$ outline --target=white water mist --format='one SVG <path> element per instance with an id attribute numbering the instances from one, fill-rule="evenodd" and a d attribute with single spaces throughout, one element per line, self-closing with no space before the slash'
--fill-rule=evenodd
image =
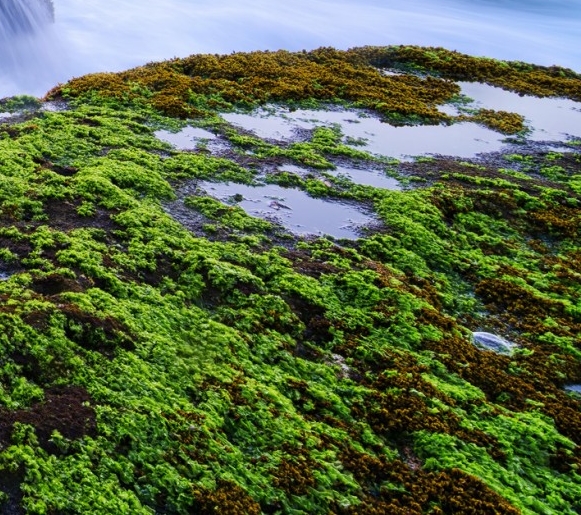
<path id="1" fill-rule="evenodd" d="M 0 5 L 0 98 L 11 95 L 36 91 L 44 86 L 58 75 L 60 50 L 53 27 L 54 15 L 54 7 L 51 0 L 1 0 Z"/>
<path id="2" fill-rule="evenodd" d="M 93 71 L 118 71 L 150 61 L 198 53 L 222 53 L 283 48 L 289 50 L 313 49 L 319 46 L 349 47 L 363 45 L 411 44 L 441 46 L 471 54 L 550 65 L 555 64 L 581 69 L 580 30 L 581 4 L 580 0 L 418 0 L 397 1 L 391 0 L 227 0 L 198 1 L 186 0 L 142 1 L 124 0 L 55 0 L 59 13 L 57 23 L 71 48 L 71 59 L 75 66 L 74 75 Z"/>

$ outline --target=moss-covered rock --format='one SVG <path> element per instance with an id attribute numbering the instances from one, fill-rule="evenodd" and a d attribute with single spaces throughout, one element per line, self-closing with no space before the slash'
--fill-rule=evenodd
<path id="1" fill-rule="evenodd" d="M 434 157 L 388 166 L 415 187 L 394 191 L 331 180 L 323 174 L 339 159 L 378 165 L 382 161 L 343 144 L 338 130 L 320 127 L 300 142 L 279 145 L 233 131 L 215 116 L 220 109 L 271 102 L 347 102 L 378 111 L 389 121 L 451 121 L 436 108 L 459 90 L 450 78 L 483 80 L 529 93 L 576 96 L 580 77 L 568 71 L 470 57 L 440 49 L 392 48 L 193 56 L 119 73 L 81 76 L 51 92 L 69 99 L 67 110 L 39 112 L 32 106 L 26 120 L 0 126 L 0 498 L 6 513 L 227 513 L 576 514 L 581 503 L 581 402 L 563 386 L 581 382 L 580 152 L 533 149 L 483 162 Z M 203 180 L 251 182 L 273 163 L 296 162 L 308 166 L 310 175 L 275 174 L 274 179 L 323 197 L 348 199 L 374 209 L 382 224 L 354 241 L 295 237 L 279 227 L 191 189 L 184 204 L 215 227 L 211 238 L 189 231 L 171 216 L 170 207 L 184 186 Z M 154 137 L 154 128 L 179 126 L 174 117 L 201 115 L 234 145 L 229 155 L 215 156 L 201 150 L 178 151 Z M 502 334 L 518 345 L 510 356 L 482 350 L 472 343 L 471 333 L 480 330 Z M 414 73 L 386 77 L 371 65 L 406 68 Z M 506 132 L 506 117 L 487 112 L 480 115 Z M 418 69 L 448 77 L 417 76 Z"/>

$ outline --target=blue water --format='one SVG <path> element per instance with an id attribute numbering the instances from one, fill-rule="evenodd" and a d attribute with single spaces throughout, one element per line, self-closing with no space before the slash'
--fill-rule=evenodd
<path id="1" fill-rule="evenodd" d="M 0 97 L 17 93 L 42 94 L 56 83 L 93 71 L 117 71 L 152 61 L 202 52 L 213 53 L 283 48 L 291 50 L 310 49 L 324 45 L 346 48 L 360 45 L 413 44 L 442 46 L 472 54 L 551 65 L 558 64 L 581 71 L 581 0 L 563 0 L 550 1 L 528 0 L 407 0 L 403 2 L 381 0 L 215 0 L 203 3 L 186 0 L 54 0 L 56 19 L 55 24 L 36 38 L 20 39 L 19 70 L 1 66 L 13 48 L 0 47 Z"/>

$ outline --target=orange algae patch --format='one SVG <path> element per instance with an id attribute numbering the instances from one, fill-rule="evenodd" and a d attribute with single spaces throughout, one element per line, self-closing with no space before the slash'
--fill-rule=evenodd
<path id="1" fill-rule="evenodd" d="M 129 101 L 139 100 L 172 117 L 183 118 L 202 116 L 210 110 L 228 110 L 234 107 L 253 107 L 271 102 L 298 102 L 312 100 L 323 102 L 347 103 L 374 110 L 395 125 L 414 123 L 450 123 L 463 120 L 474 121 L 505 134 L 514 134 L 525 130 L 522 116 L 514 113 L 481 109 L 472 116 L 451 117 L 439 111 L 437 106 L 448 101 L 461 92 L 459 86 L 452 81 L 463 80 L 483 82 L 517 92 L 541 97 L 560 96 L 581 101 L 581 76 L 566 68 L 550 67 L 471 56 L 440 48 L 428 48 L 412 46 L 389 46 L 385 47 L 361 47 L 344 51 L 331 48 L 322 48 L 308 52 L 262 51 L 226 55 L 198 54 L 184 58 L 149 64 L 119 73 L 97 73 L 75 78 L 49 92 L 48 99 L 59 96 L 80 97 L 92 93 L 104 98 Z M 412 72 L 399 75 L 385 75 L 379 68 L 402 68 Z"/>
<path id="2" fill-rule="evenodd" d="M 74 79 L 50 92 L 49 97 L 63 95 L 78 97 L 93 91 L 107 98 L 141 99 L 168 115 L 180 117 L 197 116 L 205 109 L 227 109 L 233 106 L 253 106 L 270 102 L 289 102 L 313 99 L 325 102 L 348 102 L 374 110 L 388 117 L 396 113 L 403 124 L 408 118 L 418 121 L 440 122 L 451 120 L 447 115 L 438 111 L 437 106 L 460 92 L 459 87 L 450 81 L 432 77 L 421 78 L 412 75 L 386 76 L 369 64 L 353 57 L 353 53 L 327 48 L 322 48 L 309 52 L 290 52 L 284 51 L 268 52 L 236 53 L 229 55 L 194 55 L 186 58 L 151 64 L 115 74 L 92 74 Z"/>

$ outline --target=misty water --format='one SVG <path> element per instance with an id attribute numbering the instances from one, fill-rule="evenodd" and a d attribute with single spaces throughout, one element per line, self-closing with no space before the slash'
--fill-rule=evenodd
<path id="1" fill-rule="evenodd" d="M 28 32 L 11 35 L 0 47 L 0 97 L 21 93 L 41 95 L 57 83 L 85 73 L 101 71 L 117 71 L 152 61 L 198 53 L 224 53 L 265 49 L 302 50 L 327 45 L 343 48 L 362 45 L 411 44 L 442 46 L 472 54 L 551 65 L 557 64 L 581 70 L 581 30 L 578 21 L 581 17 L 581 3 L 577 0 L 556 0 L 549 2 L 534 0 L 411 0 L 399 3 L 380 0 L 296 0 L 292 2 L 277 0 L 249 0 L 242 2 L 223 0 L 202 3 L 189 0 L 167 0 L 163 2 L 123 0 L 54 0 L 55 22 L 32 34 Z M 33 7 L 44 0 L 2 0 L 2 5 L 27 2 Z M 0 18 L 0 30 L 6 26 L 6 16 Z"/>
<path id="2" fill-rule="evenodd" d="M 65 73 L 66 67 L 58 55 L 59 42 L 54 30 L 53 7 L 50 0 L 1 0 L 0 5 L 0 98 L 9 95 L 20 93 L 39 93 L 51 85 L 55 79 Z"/>

